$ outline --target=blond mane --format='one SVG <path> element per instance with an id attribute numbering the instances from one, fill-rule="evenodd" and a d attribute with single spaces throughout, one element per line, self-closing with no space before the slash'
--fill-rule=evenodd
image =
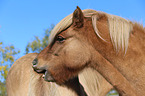
<path id="1" fill-rule="evenodd" d="M 118 16 L 112 15 L 102 12 L 89 9 L 85 9 L 87 10 L 83 10 L 83 13 L 85 17 L 93 18 L 92 19 L 92 24 L 95 32 L 98 37 L 105 41 L 106 41 L 105 39 L 100 36 L 99 31 L 97 27 L 97 19 L 99 18 L 98 15 L 102 14 L 107 16 L 108 18 L 108 23 L 109 29 L 111 40 L 113 45 L 117 52 L 118 51 L 121 49 L 126 53 L 128 46 L 128 45 L 130 34 L 133 28 L 132 23 L 128 20 L 122 18 Z M 49 43 L 51 43 L 53 40 L 56 34 L 57 34 L 68 27 L 72 24 L 72 14 L 69 15 L 63 19 L 55 26 L 50 35 L 49 39 Z"/>

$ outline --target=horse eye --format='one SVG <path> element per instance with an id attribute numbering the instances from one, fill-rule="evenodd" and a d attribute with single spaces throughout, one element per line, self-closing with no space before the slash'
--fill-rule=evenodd
<path id="1" fill-rule="evenodd" d="M 57 41 L 61 43 L 65 41 L 65 38 L 61 37 L 63 36 L 58 36 L 56 40 Z"/>

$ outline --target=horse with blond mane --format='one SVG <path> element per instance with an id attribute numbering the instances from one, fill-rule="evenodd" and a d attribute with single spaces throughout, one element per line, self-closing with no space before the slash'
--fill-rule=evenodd
<path id="1" fill-rule="evenodd" d="M 44 75 L 44 79 L 49 82 L 55 82 L 60 85 L 64 83 L 70 79 L 74 78 L 83 70 L 85 71 L 86 68 L 90 68 L 97 71 L 123 96 L 144 96 L 145 92 L 145 52 L 145 44 L 144 46 L 145 38 L 145 31 L 143 26 L 122 18 L 118 16 L 112 15 L 102 12 L 95 11 L 90 9 L 82 11 L 78 6 L 77 9 L 70 15 L 66 17 L 56 25 L 56 27 L 52 30 L 52 34 L 50 36 L 50 44 L 37 55 L 33 62 L 33 67 L 35 71 L 39 73 L 42 72 Z"/>
<path id="2" fill-rule="evenodd" d="M 7 92 L 8 96 L 78 96 L 75 91 L 76 90 L 71 90 L 71 88 L 67 88 L 66 86 L 58 85 L 54 83 L 44 81 L 43 77 L 41 76 L 44 74 L 38 74 L 35 72 L 34 71 L 32 67 L 32 62 L 38 54 L 34 53 L 32 53 L 24 56 L 17 60 L 11 67 L 6 80 L 6 84 Z M 90 69 L 86 69 L 86 71 L 81 72 L 79 75 L 79 80 L 83 86 L 88 96 L 104 96 L 113 88 L 99 73 L 94 71 Z M 70 82 L 77 86 L 80 85 L 74 82 Z M 83 94 L 82 96 L 84 96 Z"/>

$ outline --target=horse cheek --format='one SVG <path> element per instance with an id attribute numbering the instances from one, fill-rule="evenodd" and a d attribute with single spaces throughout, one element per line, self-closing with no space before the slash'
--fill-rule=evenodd
<path id="1" fill-rule="evenodd" d="M 67 67 L 74 68 L 79 68 L 85 65 L 89 60 L 89 56 L 90 56 L 88 52 L 87 48 L 85 48 L 82 44 L 78 44 L 78 43 L 78 42 L 74 44 L 76 45 L 72 45 L 67 48 L 66 53 L 65 55 L 67 56 L 64 56 L 67 63 L 66 64 Z"/>

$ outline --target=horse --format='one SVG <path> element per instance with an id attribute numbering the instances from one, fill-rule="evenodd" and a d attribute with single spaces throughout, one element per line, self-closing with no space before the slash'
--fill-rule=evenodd
<path id="1" fill-rule="evenodd" d="M 80 84 L 78 83 L 78 79 L 76 78 L 68 81 L 72 83 L 68 83 L 66 84 L 71 84 L 70 88 L 67 87 L 63 85 L 59 85 L 55 83 L 51 82 L 48 82 L 44 81 L 43 76 L 43 74 L 38 74 L 33 70 L 32 66 L 32 62 L 38 54 L 36 53 L 30 53 L 26 55 L 17 60 L 16 61 L 12 66 L 9 71 L 8 74 L 6 81 L 6 85 L 7 93 L 8 96 L 86 96 L 86 94 L 88 95 L 89 96 L 105 96 L 113 87 L 97 72 L 89 68 L 84 71 L 83 71 L 78 75 Z M 79 90 L 78 86 L 79 86 L 82 85 L 83 87 L 83 88 Z M 78 95 L 79 91 L 82 91 L 81 95 Z M 83 94 L 85 90 L 85 94 Z M 78 89 L 73 89 L 76 88 Z M 73 80 L 75 81 L 72 81 Z"/>
<path id="2" fill-rule="evenodd" d="M 70 79 L 74 78 L 83 70 L 85 71 L 86 68 L 90 68 L 94 70 L 99 72 L 122 96 L 144 96 L 145 92 L 145 52 L 145 28 L 140 24 L 125 19 L 121 17 L 90 9 L 82 10 L 77 6 L 76 10 L 74 12 L 63 19 L 57 24 L 50 35 L 49 45 L 39 53 L 33 62 L 33 68 L 37 73 L 42 72 L 44 75 L 44 80 L 50 82 L 55 82 L 58 84 L 62 84 Z"/>

